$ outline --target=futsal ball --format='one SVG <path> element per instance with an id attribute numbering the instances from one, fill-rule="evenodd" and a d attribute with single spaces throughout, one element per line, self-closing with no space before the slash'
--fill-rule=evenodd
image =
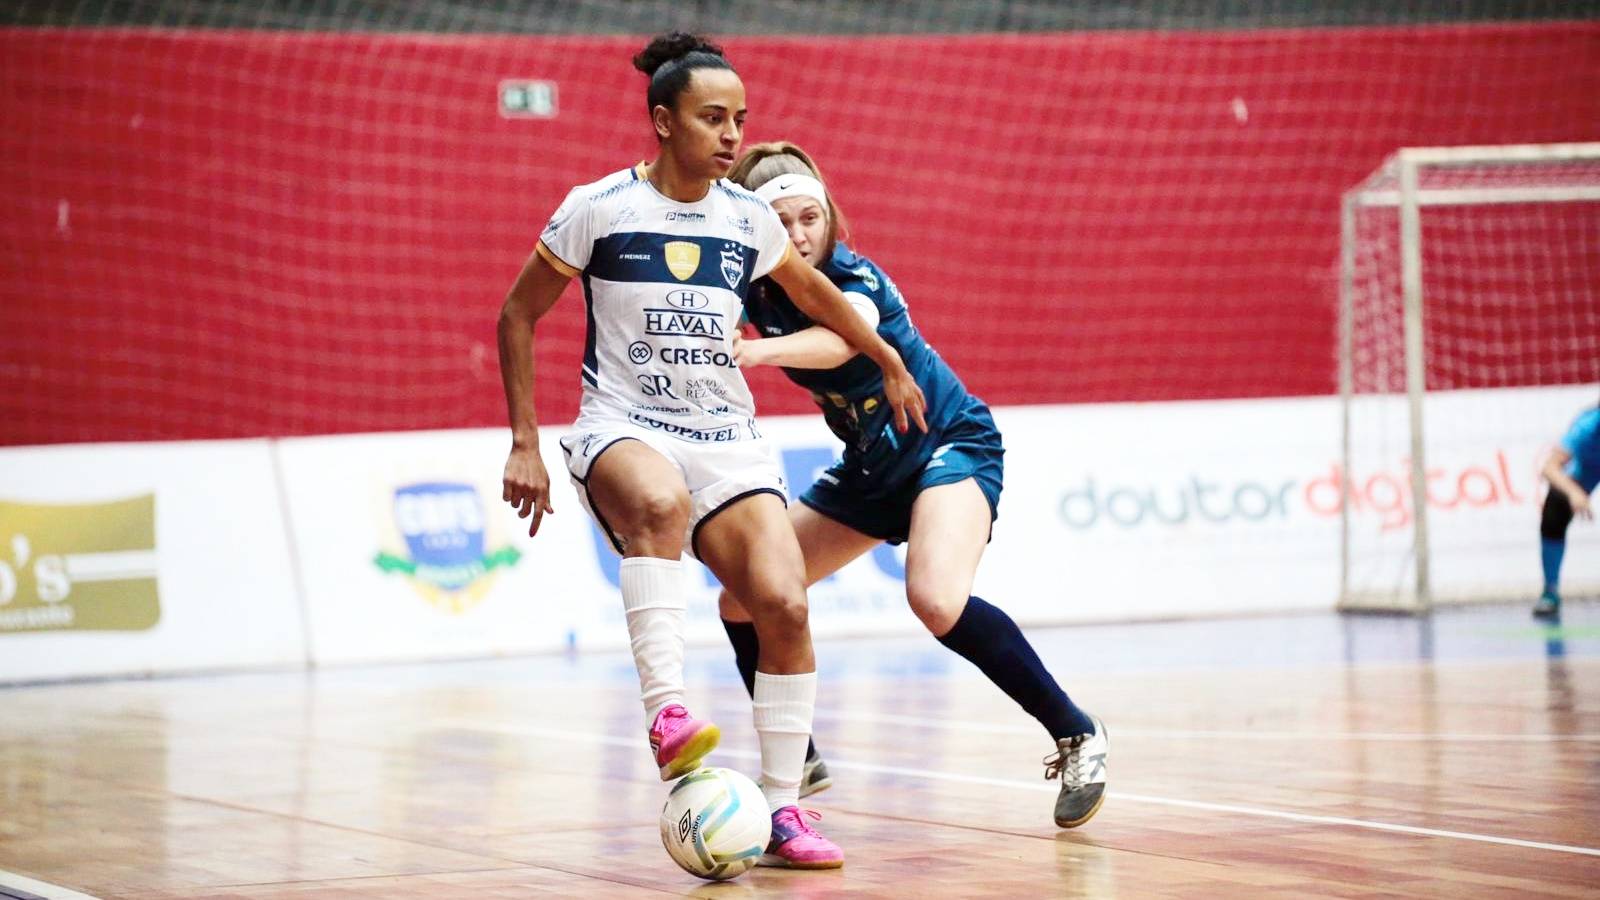
<path id="1" fill-rule="evenodd" d="M 760 788 L 746 776 L 726 768 L 701 768 L 683 777 L 672 786 L 660 817 L 661 839 L 670 857 L 688 873 L 709 880 L 727 880 L 738 876 L 754 866 L 771 838 L 771 822 L 767 802 Z"/>

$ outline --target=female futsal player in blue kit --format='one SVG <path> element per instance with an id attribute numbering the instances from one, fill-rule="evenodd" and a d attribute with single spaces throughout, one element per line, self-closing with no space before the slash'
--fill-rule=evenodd
<path id="1" fill-rule="evenodd" d="M 1542 473 L 1550 485 L 1541 516 L 1541 554 L 1545 587 L 1533 610 L 1534 616 L 1542 618 L 1558 618 L 1560 613 L 1559 574 L 1565 553 L 1567 529 L 1575 515 L 1588 519 L 1593 519 L 1590 495 L 1600 483 L 1600 407 L 1586 411 L 1578 416 L 1547 460 Z"/>
<path id="2" fill-rule="evenodd" d="M 836 241 L 841 217 L 810 157 L 792 143 L 771 143 L 750 147 L 728 176 L 774 206 L 797 251 L 839 287 L 853 307 L 903 358 L 926 398 L 927 432 L 897 433 L 890 422 L 879 368 L 799 310 L 771 278 L 753 283 L 745 313 L 764 338 L 735 342 L 739 365 L 780 365 L 791 380 L 810 391 L 833 432 L 846 444 L 841 458 L 788 509 L 805 557 L 807 585 L 813 584 L 885 541 L 907 544 L 906 582 L 908 605 L 938 641 L 970 661 L 1047 729 L 1057 749 L 1046 761 L 1046 778 L 1062 777 L 1053 817 L 1060 827 L 1080 826 L 1097 812 L 1103 799 L 1108 741 L 1104 725 L 1077 707 L 1056 683 L 1014 621 L 1005 612 L 970 593 L 976 569 L 989 539 L 1002 485 L 1002 438 L 986 408 L 914 329 L 898 287 L 876 264 Z M 752 688 L 760 641 L 740 600 L 725 591 L 720 598 L 723 619 L 747 688 Z M 813 744 L 801 796 L 826 788 L 831 782 Z"/>

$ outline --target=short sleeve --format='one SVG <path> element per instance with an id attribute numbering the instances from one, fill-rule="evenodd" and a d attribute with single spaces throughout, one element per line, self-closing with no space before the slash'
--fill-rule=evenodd
<path id="1" fill-rule="evenodd" d="M 1586 449 L 1595 446 L 1600 428 L 1600 411 L 1591 411 L 1578 417 L 1561 441 L 1562 448 L 1575 457 L 1584 454 Z"/>
<path id="2" fill-rule="evenodd" d="M 578 274 L 589 264 L 593 243 L 592 212 L 593 204 L 588 193 L 581 188 L 572 190 L 553 215 L 541 234 L 537 251 L 557 269 L 570 277 Z"/>
<path id="3" fill-rule="evenodd" d="M 763 203 L 761 212 L 756 217 L 757 261 L 751 277 L 755 278 L 764 277 L 783 263 L 792 246 L 787 233 L 775 210 Z"/>
<path id="4" fill-rule="evenodd" d="M 865 294 L 854 291 L 844 291 L 844 297 L 848 303 L 869 326 L 875 329 L 880 322 L 881 314 L 873 298 Z"/>

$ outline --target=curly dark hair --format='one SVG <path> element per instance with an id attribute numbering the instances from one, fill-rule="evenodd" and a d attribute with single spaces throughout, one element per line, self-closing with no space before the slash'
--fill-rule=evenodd
<path id="1" fill-rule="evenodd" d="M 654 37 L 648 45 L 633 57 L 633 66 L 651 78 L 647 92 L 647 112 L 658 106 L 674 107 L 678 97 L 686 87 L 693 70 L 704 68 L 734 70 L 723 55 L 722 48 L 697 35 L 676 31 Z"/>

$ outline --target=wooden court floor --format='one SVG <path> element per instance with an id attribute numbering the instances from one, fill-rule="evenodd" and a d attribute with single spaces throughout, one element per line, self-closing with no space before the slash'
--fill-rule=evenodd
<path id="1" fill-rule="evenodd" d="M 1600 897 L 1600 604 L 1577 604 L 1557 632 L 1533 627 L 1520 605 L 1443 612 L 1427 620 L 1311 616 L 1040 630 L 1035 641 L 1070 693 L 1109 723 L 1110 796 L 1097 818 L 1074 832 L 1055 829 L 1050 818 L 1055 785 L 1041 780 L 1045 735 L 967 665 L 926 638 L 818 643 L 823 680 L 816 736 L 837 783 L 810 803 L 849 856 L 843 871 L 807 873 L 759 869 L 730 884 L 706 885 L 675 869 L 658 843 L 656 816 L 666 791 L 650 765 L 628 657 L 604 655 L 0 688 L 0 893 L 133 898 L 750 897 Z M 714 763 L 757 771 L 749 708 L 724 647 L 691 648 L 690 700 L 721 723 L 726 737 Z"/>

